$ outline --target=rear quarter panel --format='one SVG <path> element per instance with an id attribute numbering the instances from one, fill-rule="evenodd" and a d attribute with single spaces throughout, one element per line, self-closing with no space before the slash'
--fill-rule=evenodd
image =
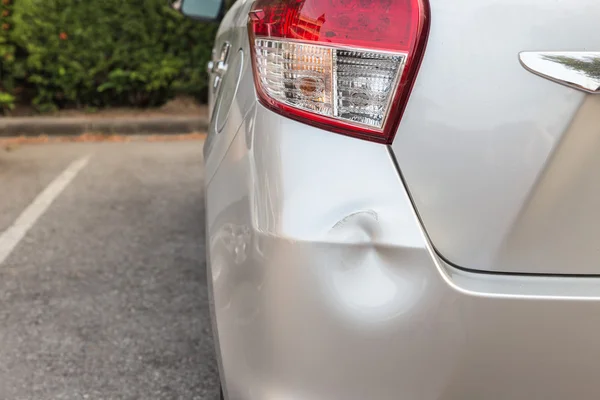
<path id="1" fill-rule="evenodd" d="M 253 1 L 249 0 L 238 0 L 226 14 L 218 30 L 213 49 L 213 53 L 218 57 L 222 47 L 226 42 L 231 46 L 227 70 L 220 85 L 215 92 L 212 88 L 215 77 L 211 75 L 209 81 L 209 110 L 211 118 L 207 139 L 204 146 L 204 151 L 206 174 L 206 182 L 210 181 L 245 117 L 255 103 L 256 99 L 249 54 L 249 45 L 247 31 L 247 17 L 249 9 Z"/>

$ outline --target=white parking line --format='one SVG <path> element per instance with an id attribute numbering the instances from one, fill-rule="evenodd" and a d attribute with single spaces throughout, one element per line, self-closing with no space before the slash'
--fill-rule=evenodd
<path id="1" fill-rule="evenodd" d="M 26 208 L 9 228 L 0 235 L 0 265 L 4 262 L 30 229 L 35 223 L 76 176 L 88 163 L 91 156 L 88 155 L 74 161 L 38 195 L 30 205 Z"/>

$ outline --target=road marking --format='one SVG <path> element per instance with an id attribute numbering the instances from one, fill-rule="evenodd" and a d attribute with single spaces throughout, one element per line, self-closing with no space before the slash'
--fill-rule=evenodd
<path id="1" fill-rule="evenodd" d="M 38 195 L 30 205 L 26 208 L 9 228 L 0 235 L 0 265 L 4 262 L 30 229 L 45 212 L 53 202 L 88 163 L 91 156 L 88 155 L 74 161 Z"/>

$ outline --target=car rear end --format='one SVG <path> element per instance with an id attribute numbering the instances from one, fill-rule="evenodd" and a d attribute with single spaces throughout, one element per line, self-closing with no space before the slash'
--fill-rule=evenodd
<path id="1" fill-rule="evenodd" d="M 209 280 L 222 382 L 228 399 L 538 399 L 595 398 L 600 389 L 598 379 L 600 313 L 599 212 L 600 98 L 537 76 L 523 68 L 518 57 L 523 51 L 600 52 L 600 36 L 596 35 L 600 4 L 596 0 L 454 1 L 370 0 L 308 1 L 238 1 L 228 13 L 217 35 L 217 52 L 227 41 L 232 53 L 228 74 L 214 100 L 214 110 L 206 151 L 206 185 Z"/>

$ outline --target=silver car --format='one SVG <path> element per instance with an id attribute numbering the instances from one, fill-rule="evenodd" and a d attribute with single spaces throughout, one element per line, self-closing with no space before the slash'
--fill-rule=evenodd
<path id="1" fill-rule="evenodd" d="M 600 0 L 237 0 L 221 20 L 209 69 L 211 124 L 205 145 L 208 270 L 214 329 L 223 392 L 229 400 L 338 399 L 483 400 L 600 399 L 600 121 L 600 83 Z M 221 0 L 183 0 L 177 4 L 184 14 L 204 20 L 219 19 L 225 10 Z"/>

